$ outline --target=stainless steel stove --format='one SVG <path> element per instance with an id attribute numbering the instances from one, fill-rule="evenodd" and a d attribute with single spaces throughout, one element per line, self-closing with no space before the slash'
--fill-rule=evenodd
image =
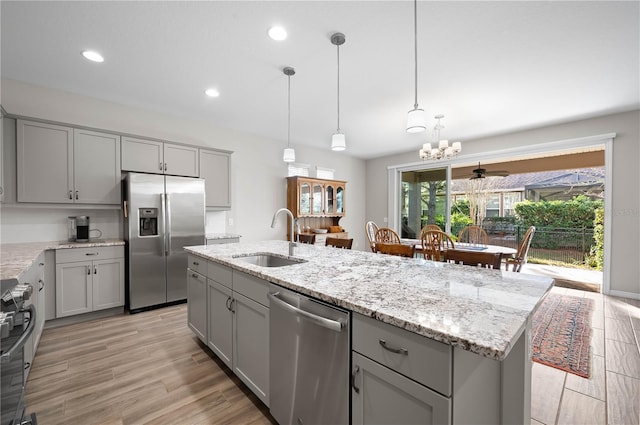
<path id="1" fill-rule="evenodd" d="M 2 281 L 0 288 L 1 297 L 0 306 L 0 425 L 38 425 L 35 414 L 24 416 L 25 407 L 24 400 L 25 378 L 24 347 L 34 329 L 36 320 L 36 312 L 34 304 L 25 305 L 25 300 L 29 299 L 33 291 L 32 286 L 27 284 L 18 284 L 14 281 Z"/>

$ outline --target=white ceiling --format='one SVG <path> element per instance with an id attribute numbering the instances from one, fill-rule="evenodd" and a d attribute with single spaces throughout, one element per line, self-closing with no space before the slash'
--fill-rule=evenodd
<path id="1" fill-rule="evenodd" d="M 431 137 L 431 133 L 406 134 L 406 112 L 413 107 L 413 1 L 359 1 L 99 2 L 15 2 L 1 1 L 1 71 L 3 77 L 203 121 L 283 141 L 283 148 L 287 137 L 287 78 L 282 72 L 283 66 L 294 66 L 297 74 L 291 78 L 291 139 L 293 146 L 305 144 L 327 149 L 336 126 L 336 49 L 329 37 L 338 30 L 346 35 L 346 43 L 340 47 L 341 127 L 347 138 L 348 154 L 366 159 L 417 148 Z M 639 1 L 418 2 L 419 104 L 426 112 L 433 127 L 435 114 L 444 114 L 442 138 L 462 140 L 640 108 Z M 290 37 L 281 43 L 270 40 L 265 33 L 274 23 L 286 26 Z M 105 55 L 105 62 L 97 65 L 84 60 L 79 52 L 90 47 Z M 221 94 L 216 100 L 202 94 L 209 87 L 217 87 Z"/>

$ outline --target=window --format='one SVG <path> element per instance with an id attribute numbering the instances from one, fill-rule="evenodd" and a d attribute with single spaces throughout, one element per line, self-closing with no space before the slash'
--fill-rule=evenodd
<path id="1" fill-rule="evenodd" d="M 426 170 L 406 171 L 401 173 L 402 180 L 400 202 L 400 235 L 404 238 L 419 238 L 421 229 L 427 224 L 437 224 L 444 229 L 447 221 L 447 180 L 446 169 L 430 169 Z"/>
<path id="2" fill-rule="evenodd" d="M 521 192 L 507 192 L 503 194 L 503 216 L 506 217 L 515 216 L 515 210 L 514 208 L 516 203 L 521 201 Z"/>

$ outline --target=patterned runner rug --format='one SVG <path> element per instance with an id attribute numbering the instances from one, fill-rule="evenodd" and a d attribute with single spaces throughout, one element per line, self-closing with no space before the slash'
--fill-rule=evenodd
<path id="1" fill-rule="evenodd" d="M 550 293 L 533 316 L 532 325 L 532 341 L 533 361 L 565 371 L 586 378 L 590 377 L 590 361 L 591 315 L 594 304 L 593 299 L 561 295 Z"/>

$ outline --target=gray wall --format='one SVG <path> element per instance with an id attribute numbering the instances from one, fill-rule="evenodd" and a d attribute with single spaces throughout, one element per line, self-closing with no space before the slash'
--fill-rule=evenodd
<path id="1" fill-rule="evenodd" d="M 606 212 L 606 218 L 611 224 L 611 239 L 610 290 L 616 294 L 626 293 L 640 298 L 640 111 L 622 113 L 490 137 L 463 141 L 463 155 L 495 151 L 609 133 L 617 133 L 613 146 L 613 155 L 612 210 Z M 367 191 L 366 196 L 366 212 L 365 219 L 382 223 L 388 212 L 387 167 L 418 162 L 418 145 L 414 151 L 383 157 L 367 161 L 366 168 Z"/>
<path id="2" fill-rule="evenodd" d="M 233 151 L 232 160 L 232 209 L 224 213 L 209 213 L 206 220 L 220 222 L 219 214 L 223 214 L 222 226 L 216 225 L 217 231 L 241 234 L 243 242 L 273 239 L 284 239 L 286 235 L 286 220 L 281 217 L 275 230 L 270 228 L 272 215 L 278 208 L 286 207 L 286 182 L 287 166 L 282 160 L 282 151 L 286 143 L 249 134 L 222 129 L 184 117 L 169 116 L 154 112 L 9 80 L 3 79 L 1 104 L 9 114 L 36 118 L 128 134 Z M 325 150 L 297 146 L 292 139 L 298 162 L 335 169 L 335 179 L 348 181 L 345 199 L 346 215 L 339 223 L 354 237 L 354 249 L 369 249 L 364 235 L 365 161 L 330 151 L 330 137 Z M 4 206 L 2 213 L 2 243 L 38 240 L 55 240 L 65 235 L 67 211 L 23 206 L 19 205 Z M 99 216 L 103 227 L 110 231 L 104 237 L 122 237 L 118 214 L 95 211 L 87 214 Z M 16 227 L 25 217 L 28 222 L 37 224 L 32 232 L 30 226 Z"/>

